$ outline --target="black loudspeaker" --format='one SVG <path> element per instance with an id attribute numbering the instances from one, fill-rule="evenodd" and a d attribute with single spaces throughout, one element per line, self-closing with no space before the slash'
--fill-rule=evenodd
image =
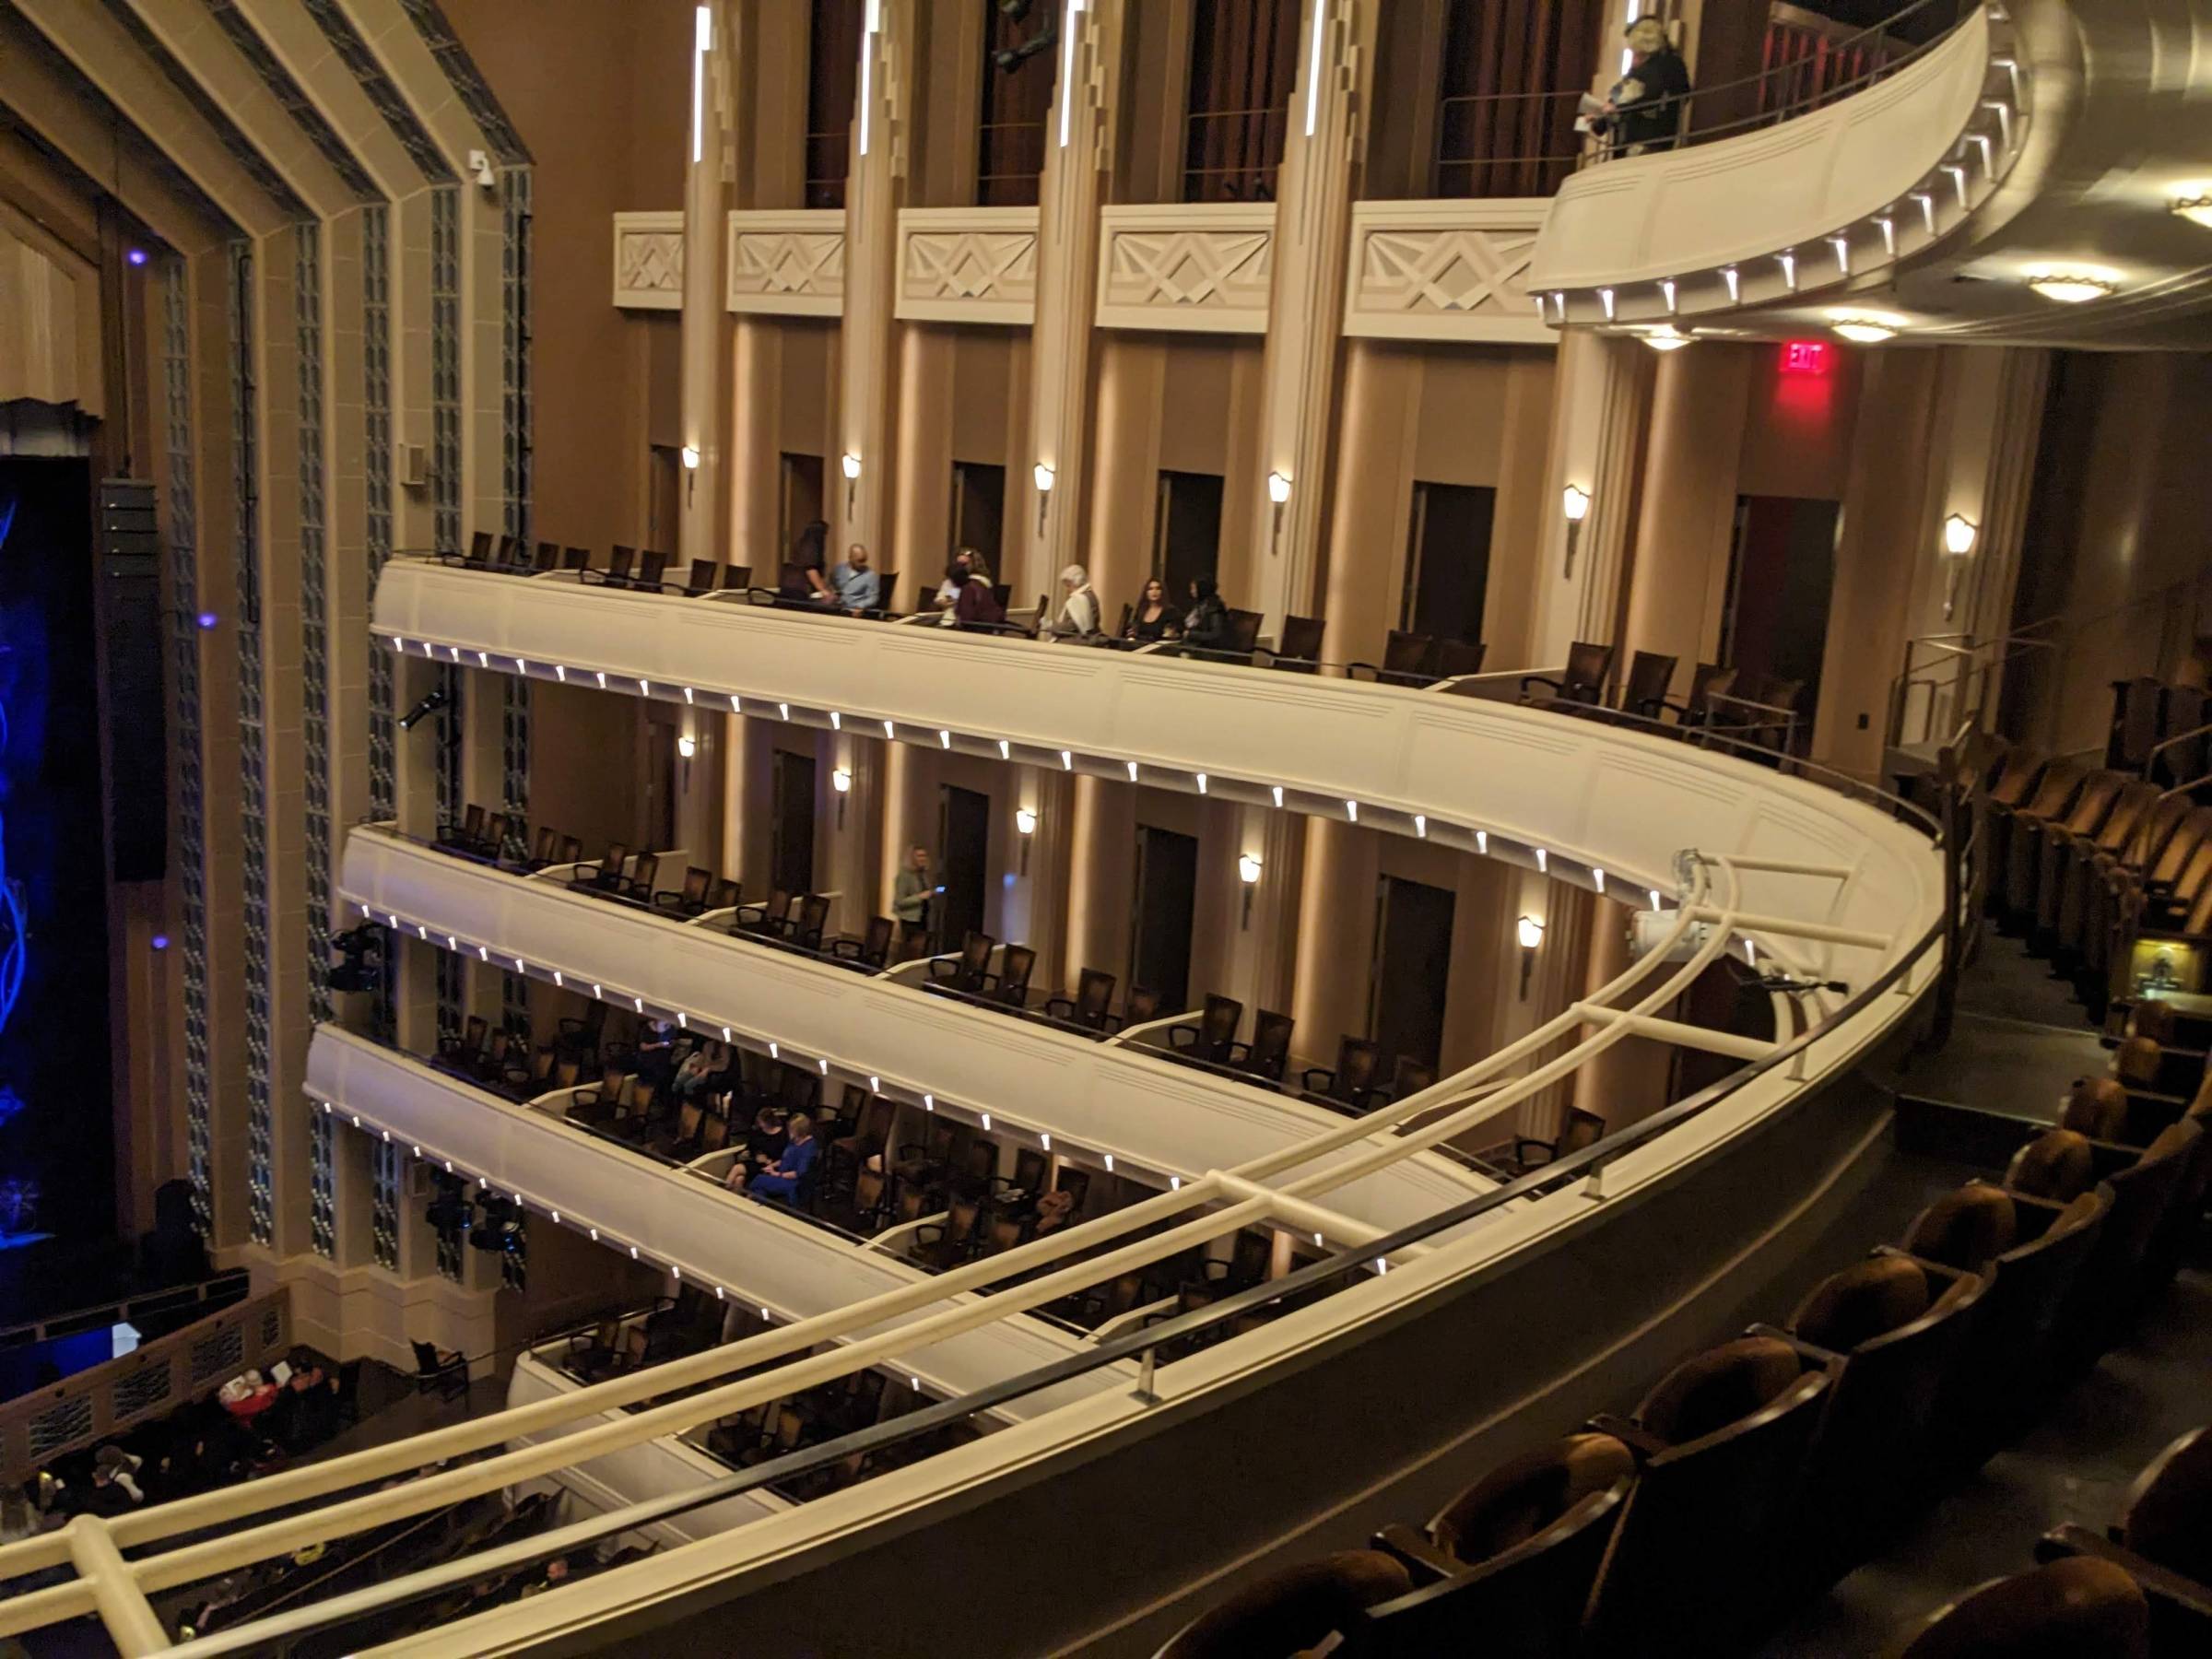
<path id="1" fill-rule="evenodd" d="M 98 544 L 102 575 L 100 626 L 103 636 L 112 818 L 112 878 L 127 882 L 159 881 L 166 875 L 168 839 L 165 701 L 162 667 L 164 629 L 159 591 L 159 554 L 154 485 L 139 480 L 106 479 L 99 487 Z"/>

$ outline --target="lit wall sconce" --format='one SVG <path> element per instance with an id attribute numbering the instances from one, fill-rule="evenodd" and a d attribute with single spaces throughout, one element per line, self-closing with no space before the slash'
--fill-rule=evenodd
<path id="1" fill-rule="evenodd" d="M 1241 854 L 1238 863 L 1239 876 L 1243 888 L 1243 898 L 1241 925 L 1244 930 L 1249 930 L 1254 888 L 1260 880 L 1264 866 L 1262 857 L 1250 852 Z"/>
<path id="2" fill-rule="evenodd" d="M 834 769 L 831 777 L 832 787 L 838 797 L 838 828 L 841 832 L 845 827 L 846 806 L 853 782 L 853 774 L 849 769 L 841 766 Z"/>
<path id="3" fill-rule="evenodd" d="M 700 464 L 700 453 L 697 447 L 690 445 L 684 445 L 679 453 L 682 465 L 687 471 L 696 471 Z"/>
<path id="4" fill-rule="evenodd" d="M 1577 486 L 1570 484 L 1563 489 L 1562 509 L 1567 524 L 1567 538 L 1563 579 L 1571 580 L 1582 525 L 1587 516 L 1592 501 L 1590 493 Z"/>
<path id="5" fill-rule="evenodd" d="M 695 758 L 697 751 L 697 738 L 690 734 L 687 733 L 678 736 L 677 743 L 677 752 L 682 759 L 688 761 Z"/>
<path id="6" fill-rule="evenodd" d="M 847 485 L 847 497 L 846 511 L 849 518 L 853 512 L 857 481 L 862 475 L 863 465 L 861 456 L 847 451 L 841 456 L 841 467 Z"/>
<path id="7" fill-rule="evenodd" d="M 1038 533 L 1041 537 L 1045 530 L 1047 510 L 1051 494 L 1056 482 L 1056 469 L 1040 461 L 1033 468 L 1033 479 L 1038 495 Z"/>
<path id="8" fill-rule="evenodd" d="M 1545 932 L 1545 924 L 1524 913 L 1517 921 L 1517 935 L 1522 956 L 1519 994 L 1522 1000 L 1526 999 L 1538 949 L 1541 946 Z"/>
<path id="9" fill-rule="evenodd" d="M 1030 851 L 1032 839 L 1038 827 L 1039 816 L 1035 810 L 1026 806 L 1018 807 L 1015 816 L 1015 824 L 1020 841 L 1019 872 L 1026 877 L 1029 871 Z"/>
<path id="10" fill-rule="evenodd" d="M 1268 496 L 1273 507 L 1272 537 L 1278 540 L 1284 512 L 1292 493 L 1292 483 L 1289 477 L 1279 471 L 1270 471 L 1266 480 Z"/>
<path id="11" fill-rule="evenodd" d="M 1943 523 L 1943 550 L 1946 557 L 1946 592 L 1943 615 L 1947 620 L 1952 617 L 1961 571 L 1973 552 L 1978 541 L 1978 525 L 1959 513 L 1951 513 Z"/>

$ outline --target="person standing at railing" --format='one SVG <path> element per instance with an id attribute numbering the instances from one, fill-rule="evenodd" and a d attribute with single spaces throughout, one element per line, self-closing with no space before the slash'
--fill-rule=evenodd
<path id="1" fill-rule="evenodd" d="M 1630 25 L 1623 34 L 1631 58 L 1629 72 L 1611 88 L 1601 113 L 1592 119 L 1592 129 L 1608 137 L 1619 155 L 1635 156 L 1673 147 L 1678 139 L 1684 110 L 1692 88 L 1688 67 L 1667 36 L 1664 21 L 1648 15 Z"/>
<path id="2" fill-rule="evenodd" d="M 907 865 L 899 871 L 894 884 L 892 912 L 897 922 L 916 926 L 926 926 L 933 891 L 928 871 L 929 857 L 926 848 L 917 845 L 911 849 Z"/>

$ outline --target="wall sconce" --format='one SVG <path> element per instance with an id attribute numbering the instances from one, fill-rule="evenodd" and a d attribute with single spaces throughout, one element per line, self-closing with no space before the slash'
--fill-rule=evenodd
<path id="1" fill-rule="evenodd" d="M 1244 930 L 1249 930 L 1254 888 L 1260 880 L 1264 866 L 1262 857 L 1250 852 L 1241 854 L 1238 863 L 1239 877 L 1243 887 L 1243 898 L 1241 925 Z"/>
<path id="2" fill-rule="evenodd" d="M 1035 810 L 1026 806 L 1018 807 L 1015 816 L 1015 826 L 1020 840 L 1019 871 L 1024 877 L 1028 876 L 1030 843 L 1038 826 L 1039 817 Z"/>
<path id="3" fill-rule="evenodd" d="M 684 759 L 688 761 L 695 758 L 697 751 L 697 739 L 692 734 L 686 733 L 679 735 L 677 741 L 677 753 Z"/>
<path id="4" fill-rule="evenodd" d="M 1517 936 L 1522 954 L 1519 994 L 1522 1000 L 1526 1000 L 1537 952 L 1542 943 L 1545 932 L 1545 924 L 1524 913 L 1517 921 Z"/>
<path id="5" fill-rule="evenodd" d="M 1567 524 L 1567 535 L 1563 579 L 1571 580 L 1581 527 L 1587 516 L 1592 500 L 1591 494 L 1577 486 L 1570 484 L 1563 489 L 1562 509 Z"/>
<path id="6" fill-rule="evenodd" d="M 840 767 L 833 770 L 831 777 L 832 787 L 838 797 L 838 829 L 841 831 L 845 825 L 846 804 L 852 786 L 853 775 L 849 768 Z"/>
<path id="7" fill-rule="evenodd" d="M 853 514 L 856 484 L 862 473 L 863 465 L 861 456 L 847 451 L 841 456 L 841 468 L 847 482 L 847 496 L 846 512 L 849 518 Z"/>
<path id="8" fill-rule="evenodd" d="M 1033 468 L 1033 479 L 1038 495 L 1038 533 L 1041 537 L 1044 534 L 1049 500 L 1056 480 L 1056 469 L 1040 461 Z"/>
<path id="9" fill-rule="evenodd" d="M 701 457 L 700 451 L 694 445 L 685 444 L 679 452 L 679 458 L 685 473 L 687 506 L 690 503 L 692 493 L 696 484 L 696 474 L 700 465 Z"/>
<path id="10" fill-rule="evenodd" d="M 1273 520 L 1272 537 L 1278 539 L 1285 508 L 1291 497 L 1292 484 L 1290 478 L 1279 471 L 1269 471 L 1266 481 L 1268 497 L 1273 506 Z"/>
<path id="11" fill-rule="evenodd" d="M 1946 556 L 1946 592 L 1943 614 L 1947 621 L 1953 615 L 1960 572 L 1973 551 L 1978 540 L 1978 525 L 1958 513 L 1951 513 L 1943 523 L 1943 550 Z"/>

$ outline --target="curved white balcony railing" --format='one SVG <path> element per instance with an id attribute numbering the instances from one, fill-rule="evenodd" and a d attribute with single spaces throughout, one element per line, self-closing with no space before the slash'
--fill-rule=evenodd
<path id="1" fill-rule="evenodd" d="M 2030 86 L 2015 53 L 2010 20 L 1996 7 L 1980 6 L 1912 63 L 1858 92 L 1771 126 L 1675 150 L 1620 159 L 1569 178 L 1554 199 L 1531 258 L 1526 281 L 1552 324 L 1665 324 L 1767 301 L 1793 301 L 1832 289 L 1840 300 L 1871 275 L 1924 253 L 1964 228 L 1999 187 L 2019 157 L 2031 116 Z"/>
<path id="2" fill-rule="evenodd" d="M 421 559 L 387 564 L 373 603 L 375 631 L 409 653 L 507 672 L 713 709 L 729 709 L 881 735 L 1000 758 L 1146 782 L 1265 802 L 1278 787 L 1284 806 L 1479 851 L 1573 881 L 1674 890 L 1676 853 L 1687 845 L 1838 870 L 1809 912 L 1802 878 L 1760 869 L 1744 874 L 1744 934 L 1759 937 L 1758 914 L 1807 915 L 1878 939 L 1873 946 L 1831 940 L 1806 947 L 1799 959 L 1826 976 L 1863 983 L 1933 912 L 1937 891 L 1925 840 L 1912 830 L 1834 791 L 1636 730 L 1442 692 L 919 627 L 883 626 L 777 609 L 465 571 Z"/>
<path id="3" fill-rule="evenodd" d="M 1162 1059 L 1142 1048 L 1103 1041 L 934 995 L 891 975 L 872 976 L 570 890 L 561 883 L 511 874 L 441 853 L 377 829 L 360 826 L 348 834 L 339 887 L 342 898 L 401 927 L 418 927 L 429 942 L 489 954 L 542 979 L 559 971 L 566 987 L 669 1019 L 682 1012 L 692 1030 L 732 1029 L 764 1052 L 771 1039 L 790 1056 L 864 1084 L 873 1076 L 892 1095 L 918 1103 L 924 1094 L 995 1112 L 1018 1124 L 1160 1178 L 1231 1167 L 1299 1143 L 1336 1121 L 1326 1109 Z M 1351 1184 L 1337 1197 L 1345 1214 L 1377 1227 L 1396 1227 L 1488 1189 L 1489 1183 L 1429 1154 Z"/>
<path id="4" fill-rule="evenodd" d="M 718 1182 L 671 1167 L 567 1124 L 555 1112 L 510 1102 L 370 1040 L 324 1026 L 310 1042 L 305 1087 L 312 1100 L 326 1103 L 368 1133 L 380 1133 L 562 1220 L 608 1248 L 630 1250 L 638 1258 L 785 1321 L 806 1319 L 929 1281 L 924 1270 L 858 1245 L 774 1206 L 728 1192 Z M 1009 1320 L 896 1357 L 911 1372 L 942 1394 L 959 1394 L 1081 1349 L 1082 1340 L 1072 1332 L 1027 1318 Z M 1060 1398 L 1062 1404 L 1090 1391 L 1083 1386 Z"/>

